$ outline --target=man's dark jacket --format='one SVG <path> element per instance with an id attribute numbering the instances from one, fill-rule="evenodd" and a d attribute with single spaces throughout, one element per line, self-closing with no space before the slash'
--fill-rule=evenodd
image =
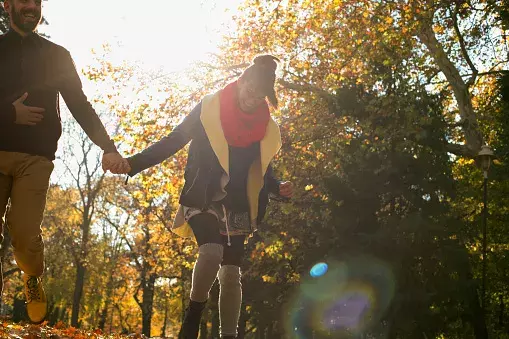
<path id="1" fill-rule="evenodd" d="M 35 33 L 22 37 L 12 29 L 7 34 L 0 36 L 0 151 L 17 152 L 42 156 L 54 160 L 58 141 L 61 135 L 61 125 L 59 103 L 59 94 L 61 94 L 71 113 L 92 141 L 107 153 L 116 152 L 115 145 L 109 137 L 102 123 L 83 92 L 81 82 L 70 54 L 66 49 L 49 41 Z M 24 104 L 29 106 L 44 108 L 44 119 L 34 126 L 15 124 L 16 114 L 13 103 L 26 92 L 28 96 Z"/>

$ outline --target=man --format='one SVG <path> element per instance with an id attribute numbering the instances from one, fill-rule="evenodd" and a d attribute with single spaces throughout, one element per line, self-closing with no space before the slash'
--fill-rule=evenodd
<path id="1" fill-rule="evenodd" d="M 104 151 L 103 166 L 105 170 L 122 160 L 99 118 L 84 94 L 79 77 L 69 52 L 65 49 L 37 35 L 35 31 L 41 20 L 41 0 L 4 0 L 3 5 L 10 18 L 10 29 L 8 33 L 0 37 L 0 232 L 3 232 L 3 223 L 8 225 L 16 261 L 22 271 L 29 319 L 35 323 L 42 322 L 46 315 L 47 302 L 41 279 L 44 269 L 44 245 L 41 233 L 41 227 L 50 177 L 61 132 L 58 98 L 59 92 L 75 118 L 92 141 Z M 8 215 L 4 216 L 8 199 L 11 203 Z"/>

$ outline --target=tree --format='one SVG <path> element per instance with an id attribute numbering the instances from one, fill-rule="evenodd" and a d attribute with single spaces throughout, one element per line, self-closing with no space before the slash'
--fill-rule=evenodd
<path id="1" fill-rule="evenodd" d="M 115 114 L 119 128 L 117 139 L 126 155 L 138 152 L 170 132 L 206 93 L 215 91 L 237 77 L 255 54 L 271 52 L 283 58 L 279 88 L 280 109 L 272 114 L 281 124 L 283 147 L 274 167 L 281 177 L 295 181 L 300 190 L 292 204 L 272 203 L 261 231 L 249 241 L 243 272 L 244 299 L 239 334 L 240 338 L 271 338 L 295 335 L 325 337 L 429 338 L 443 336 L 449 338 L 502 338 L 507 329 L 507 231 L 507 169 L 505 163 L 507 140 L 507 107 L 504 95 L 507 54 L 505 36 L 507 9 L 501 1 L 440 2 L 426 1 L 274 1 L 247 0 L 236 19 L 238 29 L 224 40 L 220 53 L 208 63 L 199 65 L 185 76 L 190 80 L 184 85 L 176 77 L 158 72 L 145 74 L 132 65 L 111 65 L 105 52 L 86 72 L 88 78 L 109 89 L 101 94 L 99 103 Z M 89 187 L 75 184 L 52 188 L 49 204 L 55 226 L 49 230 L 51 242 L 86 250 L 86 291 L 79 318 L 84 326 L 98 326 L 110 330 L 168 334 L 177 329 L 188 293 L 191 267 L 196 252 L 191 243 L 173 236 L 168 230 L 176 211 L 186 157 L 185 150 L 160 165 L 142 172 L 123 186 L 120 179 L 103 179 L 90 213 L 86 214 L 80 192 L 93 192 L 102 175 L 92 176 Z M 480 269 L 480 175 L 473 158 L 484 141 L 492 145 L 501 158 L 490 174 L 490 225 L 489 284 L 487 314 L 483 315 L 477 292 Z M 69 283 L 73 276 L 69 263 L 79 262 L 51 249 L 50 287 L 56 288 L 56 270 L 63 269 L 62 279 Z M 218 329 L 217 305 L 213 301 L 201 327 L 216 336 Z M 309 269 L 320 260 L 329 263 L 329 272 L 321 278 L 309 277 Z M 88 215 L 90 230 L 88 241 L 83 240 L 83 216 Z M 355 321 L 344 324 L 344 313 Z M 101 272 L 116 270 L 116 275 L 106 276 Z M 355 314 L 354 304 L 365 307 Z M 60 312 L 57 318 L 65 319 L 65 312 Z M 136 99 L 123 102 L 122 96 Z"/>
<path id="2" fill-rule="evenodd" d="M 51 324 L 55 324 L 60 321 L 68 322 L 71 316 L 72 297 L 76 279 L 75 259 L 72 254 L 75 250 L 77 234 L 77 227 L 80 223 L 80 216 L 78 210 L 69 207 L 78 205 L 80 200 L 78 191 L 74 187 L 64 188 L 53 184 L 48 191 L 46 208 L 44 221 L 42 226 L 45 245 L 46 271 L 45 274 L 45 286 L 48 297 L 49 308 L 48 315 L 48 320 Z"/>
<path id="3" fill-rule="evenodd" d="M 156 282 L 163 279 L 171 281 L 188 278 L 182 275 L 180 265 L 191 260 L 194 255 L 181 239 L 177 239 L 168 229 L 178 206 L 178 192 L 181 187 L 181 181 L 179 177 L 183 171 L 184 156 L 181 152 L 175 159 L 164 166 L 152 168 L 131 179 L 125 189 L 109 195 L 108 202 L 111 209 L 105 211 L 102 218 L 112 227 L 116 228 L 128 250 L 128 254 L 131 259 L 131 268 L 137 272 L 136 285 L 133 296 L 141 311 L 142 321 L 142 333 L 149 336 L 154 328 L 153 321 L 155 306 L 154 302 L 157 293 Z M 175 84 L 169 81 L 166 75 L 144 74 L 138 69 L 129 65 L 113 65 L 107 61 L 108 48 L 98 58 L 98 63 L 85 72 L 89 78 L 99 82 L 112 82 L 113 91 L 103 99 L 111 111 L 116 112 L 120 125 L 118 140 L 126 153 L 134 153 L 134 149 L 144 148 L 165 134 L 168 130 L 180 117 L 180 110 L 186 101 L 175 93 L 175 102 L 171 96 L 160 101 L 159 96 Z M 137 100 L 122 101 L 122 97 L 137 98 Z M 163 306 L 163 313 L 167 313 L 167 306 Z M 176 289 L 178 285 L 172 283 L 172 289 Z M 126 220 L 124 215 L 132 216 Z M 155 328 L 160 329 L 159 323 Z"/>
<path id="4" fill-rule="evenodd" d="M 9 25 L 9 18 L 7 13 L 4 9 L 3 6 L 0 6 L 0 33 L 4 33 L 8 31 Z"/>
<path id="5" fill-rule="evenodd" d="M 336 175 L 350 159 L 343 146 L 359 139 L 381 154 L 387 149 L 410 150 L 413 158 L 422 148 L 439 153 L 438 159 L 446 159 L 452 153 L 459 157 L 473 158 L 488 135 L 481 133 L 491 122 L 476 103 L 474 95 L 486 90 L 482 85 L 486 78 L 501 72 L 507 53 L 487 53 L 488 46 L 495 46 L 496 50 L 506 50 L 505 45 L 488 31 L 496 25 L 497 3 L 477 2 L 473 3 L 400 2 L 365 2 L 361 1 L 281 2 L 247 1 L 238 20 L 238 29 L 224 42 L 223 51 L 209 68 L 216 79 L 228 79 L 244 67 L 247 59 L 256 54 L 271 51 L 277 54 L 287 54 L 281 84 L 285 88 L 280 118 L 284 126 L 286 159 L 298 159 L 298 165 L 279 166 L 278 170 L 292 177 L 304 178 L 303 183 L 317 199 L 330 199 L 330 194 L 324 194 L 325 178 Z M 447 247 L 456 255 L 458 273 L 465 287 L 461 295 L 465 304 L 463 319 L 471 322 L 478 338 L 487 336 L 475 289 L 466 288 L 475 284 L 474 277 L 475 271 L 468 260 L 470 245 L 476 239 L 462 236 L 457 225 L 451 236 L 461 240 Z M 295 225 L 318 224 L 326 224 L 331 210 L 318 204 L 314 216 L 311 207 L 305 212 L 289 209 L 300 218 L 284 223 Z M 278 262 L 295 239 L 308 239 L 307 246 L 315 242 L 316 236 L 307 233 L 290 236 L 277 247 Z M 402 105 L 419 108 L 425 98 L 437 94 L 440 105 L 433 106 L 436 111 L 411 112 Z M 447 208 L 453 219 L 457 217 L 456 204 L 442 207 L 447 199 L 442 187 L 433 213 L 445 213 L 440 208 Z M 442 135 L 430 137 L 434 130 L 437 112 L 444 116 Z M 378 172 L 375 159 L 363 173 L 366 183 L 370 171 Z M 391 164 L 392 171 L 399 173 L 407 160 Z M 462 199 L 453 188 L 448 194 L 460 204 Z M 408 122 L 396 126 L 389 124 L 391 118 L 400 121 L 403 117 Z M 363 182 L 356 181 L 351 190 L 358 191 Z M 273 268 L 276 273 L 288 264 L 280 263 Z M 298 260 L 287 268 L 299 268 L 302 263 Z M 379 199 L 372 197 L 367 201 L 376 206 Z M 451 184 L 451 178 L 441 181 L 445 187 Z M 472 56 L 473 50 L 483 54 L 482 58 Z M 405 215 L 397 214 L 392 225 Z M 446 169 L 453 164 L 442 163 L 441 168 Z M 320 229 L 331 240 L 335 236 Z M 312 203 L 307 201 L 301 206 L 312 207 Z M 445 234 L 438 237 L 447 243 Z M 379 135 L 391 132 L 385 139 Z M 393 196 L 399 192 L 389 192 L 384 193 Z M 367 190 L 361 197 L 370 197 Z M 418 255 L 405 252 L 409 257 Z M 296 257 L 303 258 L 305 251 Z M 432 172 L 425 176 L 437 176 Z M 343 198 L 336 203 L 345 203 Z M 468 25 L 471 29 L 462 31 Z M 361 152 L 361 159 L 367 155 Z"/>
<path id="6" fill-rule="evenodd" d="M 72 326 L 77 327 L 79 322 L 79 316 L 81 301 L 83 293 L 92 239 L 91 228 L 94 223 L 95 214 L 98 208 L 100 193 L 103 188 L 105 174 L 101 168 L 101 154 L 95 150 L 95 146 L 88 138 L 75 122 L 68 122 L 65 126 L 65 134 L 69 137 L 68 142 L 65 146 L 63 154 L 60 158 L 66 169 L 65 175 L 71 178 L 79 196 L 79 200 L 71 206 L 76 210 L 79 216 L 79 220 L 69 240 L 73 245 L 70 249 L 73 257 L 76 270 L 71 321 Z"/>

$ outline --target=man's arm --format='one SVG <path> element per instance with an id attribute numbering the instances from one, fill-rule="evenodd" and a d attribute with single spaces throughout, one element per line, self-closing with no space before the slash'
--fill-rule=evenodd
<path id="1" fill-rule="evenodd" d="M 184 120 L 165 137 L 141 152 L 127 159 L 130 166 L 129 176 L 133 176 L 146 169 L 162 162 L 172 156 L 190 142 L 200 125 L 201 107 L 201 103 L 199 103 Z"/>
<path id="2" fill-rule="evenodd" d="M 91 105 L 83 91 L 82 84 L 71 56 L 67 50 L 61 51 L 55 61 L 60 63 L 59 68 L 60 72 L 59 77 L 61 80 L 59 84 L 59 90 L 71 113 L 90 139 L 106 153 L 116 153 L 117 151 L 113 141 L 110 138 L 104 126 L 100 120 L 96 112 Z"/>

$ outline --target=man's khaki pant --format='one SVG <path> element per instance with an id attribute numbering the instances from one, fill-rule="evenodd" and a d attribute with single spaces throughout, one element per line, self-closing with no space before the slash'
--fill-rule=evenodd
<path id="1" fill-rule="evenodd" d="M 12 241 L 14 257 L 20 269 L 28 275 L 41 276 L 44 270 L 44 245 L 42 237 L 41 225 L 45 208 L 50 176 L 54 167 L 53 162 L 44 157 L 21 153 L 0 151 L 0 235 L 0 241 L 3 241 L 3 225 L 6 224 Z M 7 215 L 5 215 L 7 204 L 10 198 L 11 205 Z"/>

